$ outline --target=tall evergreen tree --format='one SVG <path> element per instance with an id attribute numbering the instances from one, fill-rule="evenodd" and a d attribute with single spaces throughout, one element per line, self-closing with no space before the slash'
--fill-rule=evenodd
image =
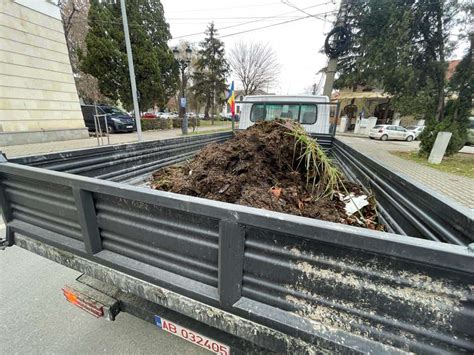
<path id="1" fill-rule="evenodd" d="M 352 32 L 353 44 L 350 50 L 341 58 L 338 70 L 340 75 L 335 85 L 339 87 L 355 87 L 359 85 L 381 88 L 393 96 L 391 102 L 401 114 L 412 114 L 419 118 L 425 119 L 428 127 L 421 136 L 421 140 L 433 135 L 434 129 L 444 118 L 447 111 L 445 105 L 447 90 L 446 75 L 447 61 L 451 48 L 449 40 L 449 32 L 457 22 L 462 0 L 358 0 L 351 3 L 347 21 Z"/>
<path id="2" fill-rule="evenodd" d="M 224 103 L 225 99 L 225 91 L 227 87 L 226 81 L 226 77 L 229 71 L 229 66 L 225 58 L 224 43 L 217 38 L 217 30 L 212 22 L 208 26 L 205 33 L 206 37 L 200 44 L 201 49 L 198 52 L 198 58 L 195 71 L 193 75 L 193 90 L 197 98 L 203 98 L 205 105 L 205 117 L 209 118 L 210 109 L 212 113 L 212 124 L 214 124 L 214 112 L 215 106 Z"/>
<path id="3" fill-rule="evenodd" d="M 422 133 L 421 137 L 420 152 L 426 156 L 430 153 L 438 132 L 443 131 L 447 131 L 453 133 L 447 148 L 446 153 L 448 155 L 458 152 L 465 145 L 467 138 L 467 131 L 473 105 L 474 69 L 473 56 L 474 34 L 471 34 L 471 46 L 463 58 L 457 66 L 455 72 L 450 80 L 447 84 L 448 93 L 451 97 L 447 101 L 444 110 L 444 119 L 440 122 L 433 122 L 429 128 Z"/>
<path id="4" fill-rule="evenodd" d="M 165 21 L 163 8 L 159 0 L 128 0 L 126 4 L 137 86 L 140 96 L 140 107 L 147 108 L 157 105 L 163 107 L 167 101 L 176 91 L 178 75 L 176 64 L 166 42 L 171 38 L 168 25 Z M 81 55 L 81 67 L 83 71 L 92 75 L 98 79 L 101 92 L 112 99 L 119 100 L 127 109 L 131 109 L 133 105 L 126 50 L 119 2 L 115 3 L 96 0 L 92 0 L 88 20 L 90 29 L 86 37 L 87 52 Z"/>
<path id="5" fill-rule="evenodd" d="M 392 102 L 402 114 L 413 114 L 428 119 L 442 120 L 444 96 L 444 74 L 446 69 L 447 33 L 454 22 L 457 0 L 360 0 L 352 2 L 348 18 L 348 22 L 353 34 L 353 44 L 350 51 L 340 59 L 339 71 L 340 75 L 336 83 L 337 87 L 355 87 L 359 85 L 380 87 L 393 96 Z"/>

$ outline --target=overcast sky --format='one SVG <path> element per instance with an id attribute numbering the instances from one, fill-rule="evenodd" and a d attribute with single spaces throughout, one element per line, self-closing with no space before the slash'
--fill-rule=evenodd
<path id="1" fill-rule="evenodd" d="M 339 7 L 340 0 L 242 0 L 233 2 L 218 0 L 162 0 L 166 16 L 173 38 L 170 42 L 171 47 L 184 40 L 197 43 L 203 40 L 205 28 L 210 21 L 214 21 L 228 52 L 238 41 L 245 41 L 268 42 L 276 52 L 281 66 L 281 70 L 279 82 L 269 88 L 269 92 L 280 94 L 299 94 L 314 83 L 321 84 L 321 75 L 317 72 L 327 65 L 327 57 L 321 53 L 326 34 L 331 30 Z M 461 58 L 469 44 L 465 41 L 459 44 L 451 58 Z M 237 78 L 232 77 L 228 79 L 237 82 Z M 451 40 L 456 41 L 456 36 L 452 35 Z M 280 22 L 288 22 L 277 26 Z M 260 27 L 271 26 L 267 28 Z"/>
<path id="2" fill-rule="evenodd" d="M 327 57 L 319 52 L 324 44 L 325 34 L 331 30 L 333 21 L 339 5 L 339 0 L 290 0 L 290 4 L 302 9 L 309 14 L 316 14 L 319 18 L 311 17 L 300 11 L 293 8 L 278 0 L 243 0 L 234 2 L 213 0 L 162 0 L 165 12 L 165 16 L 169 24 L 173 39 L 169 44 L 173 46 L 181 40 L 188 40 L 192 42 L 200 42 L 204 37 L 203 33 L 210 20 L 214 22 L 221 36 L 228 36 L 223 38 L 227 52 L 239 41 L 259 41 L 268 42 L 276 51 L 281 67 L 280 81 L 268 90 L 278 94 L 296 94 L 303 93 L 305 88 L 320 80 L 320 76 L 315 74 L 327 64 Z M 285 21 L 293 21 L 287 23 L 245 33 L 236 33 L 279 23 Z M 238 81 L 234 76 L 229 79 Z M 198 35 L 188 36 L 195 33 Z"/>

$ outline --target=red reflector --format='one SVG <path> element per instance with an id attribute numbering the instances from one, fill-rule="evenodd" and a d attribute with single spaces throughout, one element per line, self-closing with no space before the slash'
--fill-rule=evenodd
<path id="1" fill-rule="evenodd" d="M 63 288 L 62 290 L 65 297 L 67 301 L 75 305 L 90 314 L 98 318 L 104 316 L 103 305 L 84 295 L 75 290 L 67 288 Z"/>

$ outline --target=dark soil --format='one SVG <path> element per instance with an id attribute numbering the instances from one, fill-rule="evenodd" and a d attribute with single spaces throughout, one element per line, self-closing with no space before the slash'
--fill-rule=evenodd
<path id="1" fill-rule="evenodd" d="M 349 217 L 345 214 L 344 205 L 337 196 L 317 198 L 306 185 L 306 177 L 304 169 L 295 167 L 294 156 L 295 142 L 293 137 L 288 134 L 288 129 L 277 121 L 258 123 L 246 130 L 238 132 L 235 136 L 222 144 L 211 144 L 207 146 L 190 161 L 180 166 L 174 166 L 162 169 L 154 173 L 150 186 L 156 189 L 259 208 L 329 221 L 383 230 L 383 226 L 378 224 L 374 204 L 364 207 L 362 211 L 363 219 L 357 213 Z M 344 182 L 347 191 L 353 192 L 356 196 L 362 194 L 361 188 L 354 183 Z"/>

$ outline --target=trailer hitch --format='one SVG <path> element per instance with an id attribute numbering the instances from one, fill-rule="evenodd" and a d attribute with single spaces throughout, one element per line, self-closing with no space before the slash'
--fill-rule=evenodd
<path id="1" fill-rule="evenodd" d="M 9 245 L 8 241 L 5 239 L 0 239 L 0 251 L 3 250 L 5 250 Z"/>

